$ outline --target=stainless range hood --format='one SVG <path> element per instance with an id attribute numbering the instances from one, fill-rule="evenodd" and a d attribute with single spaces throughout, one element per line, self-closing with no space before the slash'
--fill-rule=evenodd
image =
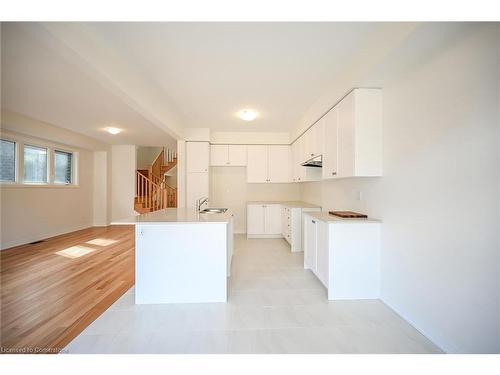
<path id="1" fill-rule="evenodd" d="M 322 155 L 320 155 L 310 159 L 300 165 L 307 167 L 314 167 L 321 168 L 322 166 Z"/>

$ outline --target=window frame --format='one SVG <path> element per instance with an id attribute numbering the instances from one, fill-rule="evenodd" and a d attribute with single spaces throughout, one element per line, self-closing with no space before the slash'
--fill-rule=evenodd
<path id="1" fill-rule="evenodd" d="M 31 137 L 19 135 L 14 135 L 2 132 L 0 139 L 15 143 L 15 181 L 0 181 L 1 188 L 79 188 L 79 152 L 77 149 L 56 143 L 47 142 L 43 140 Z M 24 182 L 24 150 L 25 146 L 32 146 L 47 149 L 47 183 L 28 182 Z M 55 151 L 58 151 L 72 154 L 71 167 L 71 176 L 72 180 L 70 184 L 62 183 L 55 183 Z"/>
<path id="2" fill-rule="evenodd" d="M 52 183 L 59 186 L 62 185 L 66 186 L 75 184 L 75 153 L 74 151 L 59 147 L 56 147 L 52 149 L 53 160 L 52 175 Z M 69 183 L 65 183 L 57 182 L 55 181 L 56 161 L 56 152 L 64 153 L 72 155 L 71 156 L 71 182 Z"/>
<path id="3" fill-rule="evenodd" d="M 14 185 L 18 183 L 19 179 L 19 142 L 16 140 L 8 136 L 0 135 L 0 139 L 5 141 L 14 143 L 14 181 L 10 181 L 6 180 L 4 181 L 0 180 L 0 185 Z"/>
<path id="4" fill-rule="evenodd" d="M 37 145 L 39 144 L 34 144 L 32 142 L 28 143 L 24 143 L 22 146 L 23 152 L 23 163 L 21 169 L 22 167 L 22 183 L 25 185 L 45 185 L 50 184 L 50 172 L 49 174 L 50 169 L 49 166 L 51 161 L 50 154 L 50 150 L 48 147 Z M 29 182 L 25 181 L 25 173 L 24 175 L 25 169 L 25 151 L 26 147 L 42 149 L 46 150 L 46 174 L 45 178 L 46 180 L 42 182 L 30 181 Z"/>

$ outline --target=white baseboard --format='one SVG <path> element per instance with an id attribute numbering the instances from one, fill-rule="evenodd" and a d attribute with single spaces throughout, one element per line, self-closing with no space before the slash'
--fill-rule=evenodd
<path id="1" fill-rule="evenodd" d="M 46 239 L 68 233 L 88 228 L 94 226 L 90 223 L 85 225 L 73 226 L 58 230 L 47 232 L 25 237 L 21 238 L 1 244 L 0 252 L 1 251 L 8 249 L 12 247 L 28 244 L 37 241 Z"/>
<path id="2" fill-rule="evenodd" d="M 283 236 L 281 235 L 275 235 L 257 234 L 259 235 L 251 234 L 247 234 L 247 238 L 253 239 L 262 238 L 266 239 L 266 238 L 270 239 L 271 238 L 283 238 Z"/>
<path id="3" fill-rule="evenodd" d="M 406 314 L 402 313 L 401 310 L 396 308 L 384 298 L 380 297 L 379 299 L 387 306 L 391 309 L 404 320 L 409 324 L 416 330 L 424 336 L 430 341 L 437 347 L 445 353 L 458 353 L 458 351 L 454 350 L 448 350 L 450 349 L 445 350 L 442 345 L 438 343 L 436 339 L 433 338 L 433 335 L 430 335 L 419 328 L 412 320 L 408 318 Z"/>
<path id="4" fill-rule="evenodd" d="M 109 223 L 94 223 L 93 226 L 96 227 L 106 227 L 110 225 Z"/>

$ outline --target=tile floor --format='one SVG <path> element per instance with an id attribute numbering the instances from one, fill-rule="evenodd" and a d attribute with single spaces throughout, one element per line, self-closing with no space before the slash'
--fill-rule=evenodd
<path id="1" fill-rule="evenodd" d="M 328 301 L 325 289 L 311 272 L 303 269 L 303 253 L 291 253 L 287 243 L 281 239 L 248 239 L 240 234 L 235 237 L 235 250 L 232 267 L 232 275 L 229 281 L 229 303 L 199 304 L 134 305 L 134 289 L 133 287 L 66 347 L 65 352 L 70 353 L 441 353 L 437 347 L 379 300 Z"/>

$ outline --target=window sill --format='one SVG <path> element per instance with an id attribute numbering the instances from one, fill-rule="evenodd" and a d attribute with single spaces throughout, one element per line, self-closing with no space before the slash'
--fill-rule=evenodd
<path id="1" fill-rule="evenodd" d="M 56 189 L 67 188 L 71 189 L 80 187 L 76 184 L 67 184 L 69 185 L 61 184 L 31 184 L 9 183 L 0 183 L 0 187 L 1 189 L 10 188 L 37 188 L 35 189 L 42 188 L 54 188 Z"/>

